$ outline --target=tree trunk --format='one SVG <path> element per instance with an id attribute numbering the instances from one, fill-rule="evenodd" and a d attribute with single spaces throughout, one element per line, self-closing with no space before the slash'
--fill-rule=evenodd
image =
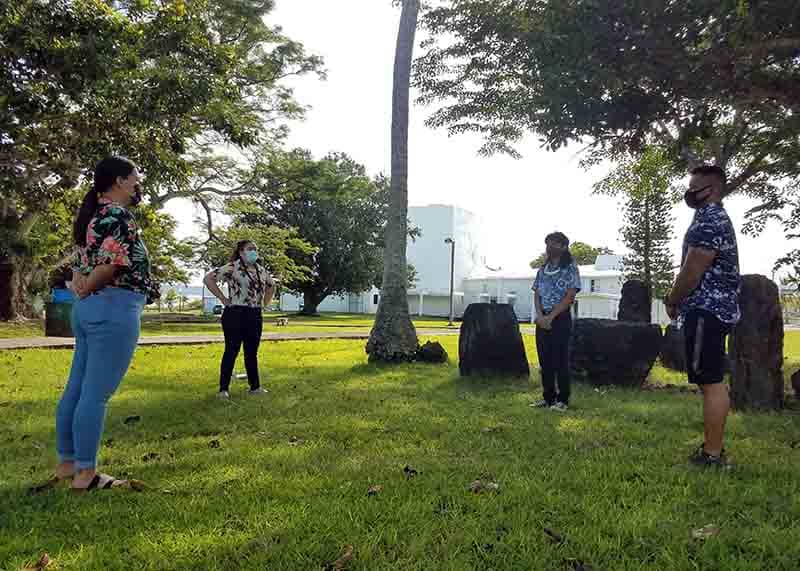
<path id="1" fill-rule="evenodd" d="M 30 291 L 30 286 L 32 279 L 30 272 L 26 271 L 26 265 L 19 257 L 10 257 L 0 263 L 0 321 L 6 321 L 29 317 L 35 317 L 33 307 L 26 293 Z"/>
<path id="2" fill-rule="evenodd" d="M 406 258 L 408 191 L 408 143 L 410 78 L 414 45 L 419 9 L 419 0 L 404 0 L 402 8 L 396 51 L 394 69 L 391 168 L 391 195 L 385 236 L 384 267 L 381 295 L 375 321 L 366 348 L 370 361 L 407 361 L 415 358 L 418 347 L 417 334 L 409 314 L 407 294 L 407 263 Z"/>
<path id="3" fill-rule="evenodd" d="M 303 294 L 303 307 L 299 314 L 310 316 L 316 315 L 318 306 L 327 296 L 320 296 L 315 290 L 306 290 L 302 292 Z"/>

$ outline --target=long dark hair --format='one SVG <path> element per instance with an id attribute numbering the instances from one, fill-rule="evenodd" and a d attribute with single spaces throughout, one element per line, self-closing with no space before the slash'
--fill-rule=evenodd
<path id="1" fill-rule="evenodd" d="M 118 177 L 127 178 L 136 169 L 136 165 L 128 159 L 120 156 L 110 156 L 103 159 L 95 166 L 92 186 L 84 197 L 73 226 L 73 235 L 75 243 L 79 246 L 86 246 L 87 229 L 99 206 L 99 195 L 109 191 Z"/>
<path id="2" fill-rule="evenodd" d="M 252 240 L 239 240 L 236 244 L 234 249 L 229 259 L 231 263 L 241 260 L 241 251 L 245 246 L 249 244 L 253 244 Z"/>
<path id="3" fill-rule="evenodd" d="M 559 268 L 565 268 L 569 266 L 573 263 L 573 258 L 568 248 L 570 243 L 570 242 L 567 236 L 561 232 L 554 232 L 546 236 L 545 241 L 555 241 L 560 243 L 567 248 L 561 256 L 559 263 Z"/>

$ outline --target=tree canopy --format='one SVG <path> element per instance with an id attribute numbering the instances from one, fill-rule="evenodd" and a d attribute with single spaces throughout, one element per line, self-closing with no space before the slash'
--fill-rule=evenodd
<path id="1" fill-rule="evenodd" d="M 688 167 L 701 162 L 714 162 L 729 171 L 729 191 L 743 192 L 759 200 L 745 229 L 757 231 L 769 218 L 782 220 L 789 237 L 795 236 L 800 205 L 800 96 L 800 4 L 792 0 L 768 2 L 675 0 L 671 2 L 547 0 L 451 0 L 425 14 L 424 22 L 431 34 L 425 53 L 416 63 L 415 80 L 423 102 L 439 106 L 427 123 L 456 133 L 477 132 L 485 137 L 484 153 L 503 152 L 517 155 L 515 145 L 527 131 L 536 132 L 546 148 L 556 149 L 570 142 L 588 143 L 593 151 L 589 161 L 640 154 L 647 146 L 657 146 L 665 151 L 677 173 L 685 173 Z"/>
<path id="2" fill-rule="evenodd" d="M 244 228 L 253 225 L 295 230 L 298 237 L 313 246 L 313 251 L 292 248 L 287 255 L 295 264 L 309 269 L 308 275 L 299 275 L 295 278 L 284 277 L 283 284 L 289 290 L 301 292 L 304 296 L 304 311 L 314 313 L 320 302 L 328 296 L 351 292 L 359 293 L 381 284 L 375 280 L 383 271 L 384 234 L 389 203 L 389 181 L 383 177 L 372 178 L 367 175 L 365 168 L 343 153 L 335 153 L 316 161 L 308 151 L 298 149 L 290 152 L 273 153 L 263 165 L 254 169 L 253 186 L 257 189 L 251 198 L 230 201 L 234 224 Z"/>
<path id="3" fill-rule="evenodd" d="M 570 245 L 570 252 L 574 260 L 577 265 L 593 265 L 599 255 L 606 254 L 614 254 L 611 249 L 604 247 L 594 247 L 580 241 L 576 241 Z M 543 266 L 546 261 L 546 253 L 542 252 L 537 258 L 530 262 L 530 268 L 537 269 Z"/>
<path id="4" fill-rule="evenodd" d="M 0 222 L 4 233 L 0 242 L 0 264 L 19 268 L 30 254 L 28 238 L 36 220 L 89 173 L 95 161 L 111 153 L 124 154 L 134 160 L 146 176 L 144 186 L 155 206 L 191 191 L 207 162 L 216 144 L 226 143 L 241 147 L 279 142 L 286 133 L 285 120 L 299 118 L 304 111 L 281 81 L 291 75 L 320 72 L 321 60 L 307 55 L 301 45 L 266 23 L 274 3 L 261 0 L 142 1 L 128 0 L 111 3 L 101 0 L 21 0 L 0 4 Z M 0 318 L 16 314 L 18 304 L 0 299 Z M 25 290 L 23 279 L 11 291 Z"/>

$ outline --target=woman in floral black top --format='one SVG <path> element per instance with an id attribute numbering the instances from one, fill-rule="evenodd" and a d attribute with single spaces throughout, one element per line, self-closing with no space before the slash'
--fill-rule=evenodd
<path id="1" fill-rule="evenodd" d="M 264 395 L 267 391 L 260 386 L 257 356 L 263 327 L 262 305 L 268 305 L 272 299 L 275 287 L 274 281 L 267 270 L 258 263 L 258 253 L 256 247 L 252 242 L 246 240 L 237 243 L 229 263 L 205 275 L 204 284 L 226 306 L 222 318 L 222 325 L 225 338 L 225 349 L 220 368 L 220 387 L 218 396 L 223 399 L 230 399 L 229 388 L 235 362 L 242 345 L 244 345 L 245 366 L 250 388 L 249 395 Z M 228 284 L 229 295 L 225 296 L 218 286 L 221 281 Z"/>
<path id="2" fill-rule="evenodd" d="M 118 387 L 128 368 L 138 341 L 141 315 L 144 305 L 158 296 L 158 289 L 150 274 L 150 262 L 136 222 L 129 208 L 141 202 L 138 171 L 132 161 L 119 157 L 107 157 L 95 167 L 93 188 L 86 195 L 74 225 L 76 249 L 72 286 L 79 299 L 73 307 L 72 325 L 75 336 L 75 348 L 69 379 L 57 409 L 57 445 L 59 464 L 52 483 L 72 479 L 72 487 L 77 490 L 107 489 L 132 484 L 97 472 L 96 465 L 107 403 Z"/>

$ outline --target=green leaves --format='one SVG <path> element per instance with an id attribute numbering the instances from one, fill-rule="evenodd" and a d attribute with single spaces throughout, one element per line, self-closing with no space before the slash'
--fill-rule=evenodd
<path id="1" fill-rule="evenodd" d="M 638 157 L 647 147 L 657 147 L 681 174 L 699 162 L 712 162 L 727 168 L 731 191 L 738 191 L 764 201 L 762 212 L 778 213 L 774 194 L 784 194 L 779 179 L 797 180 L 800 175 L 800 39 L 800 4 L 791 0 L 755 3 L 733 0 L 722 2 L 683 0 L 644 3 L 640 1 L 594 2 L 554 0 L 451 0 L 427 12 L 422 19 L 431 36 L 415 66 L 415 82 L 423 103 L 437 105 L 427 124 L 445 128 L 452 134 L 471 132 L 484 136 L 483 153 L 503 152 L 518 157 L 515 145 L 527 131 L 538 134 L 544 147 L 553 151 L 571 142 L 591 145 L 598 153 Z M 791 232 L 787 216 L 783 226 Z"/>
<path id="2" fill-rule="evenodd" d="M 286 135 L 286 121 L 300 118 L 304 111 L 281 81 L 290 76 L 321 72 L 322 60 L 306 55 L 302 46 L 266 23 L 274 3 L 257 0 L 179 1 L 124 0 L 112 3 L 100 0 L 22 0 L 0 4 L 0 211 L 0 227 L 5 229 L 0 251 L 0 263 L 11 254 L 5 245 L 16 244 L 15 251 L 30 251 L 31 223 L 70 200 L 69 192 L 90 177 L 94 163 L 108 154 L 124 154 L 134 160 L 146 177 L 145 191 L 157 207 L 175 196 L 192 197 L 196 173 L 193 149 L 225 143 L 240 147 L 280 142 Z M 179 268 L 169 260 L 184 255 L 174 243 L 158 264 L 164 277 L 179 278 Z M 68 228 L 72 211 L 62 221 Z M 167 240 L 163 235 L 151 242 Z"/>

